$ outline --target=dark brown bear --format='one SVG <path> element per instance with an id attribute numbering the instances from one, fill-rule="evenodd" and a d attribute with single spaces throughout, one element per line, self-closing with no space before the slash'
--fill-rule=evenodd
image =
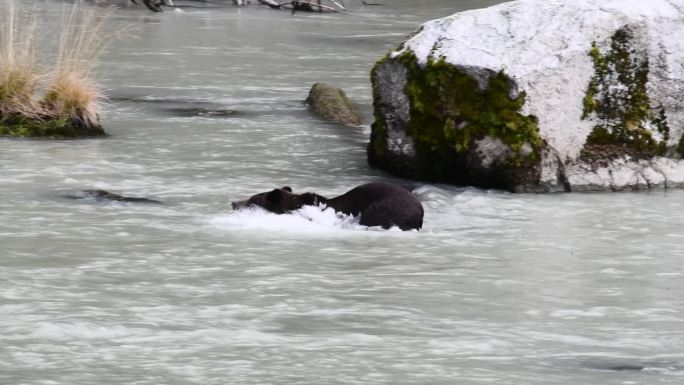
<path id="1" fill-rule="evenodd" d="M 399 186 L 387 183 L 375 182 L 359 186 L 340 196 L 329 199 L 314 193 L 294 194 L 289 186 L 263 193 L 257 194 L 244 201 L 232 202 L 233 210 L 254 205 L 261 207 L 271 212 L 279 214 L 287 213 L 307 205 L 315 205 L 324 204 L 337 212 L 360 217 L 360 224 L 366 226 L 380 226 L 386 229 L 396 226 L 403 230 L 421 229 L 422 225 L 424 212 L 422 205 L 411 192 Z"/>

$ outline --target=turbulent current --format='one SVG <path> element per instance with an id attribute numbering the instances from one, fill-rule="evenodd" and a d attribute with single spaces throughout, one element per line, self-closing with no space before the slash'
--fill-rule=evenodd
<path id="1" fill-rule="evenodd" d="M 426 20 L 494 2 L 445 0 L 387 0 L 382 7 L 348 1 L 350 12 L 338 14 L 292 14 L 257 6 L 209 5 L 156 14 L 132 6 L 114 11 L 108 23 L 123 33 L 106 49 L 98 72 L 109 99 L 101 116 L 109 138 L 67 141 L 0 139 L 0 385 L 215 384 L 483 384 L 524 385 L 683 384 L 684 372 L 684 192 L 524 195 L 397 180 L 367 165 L 365 155 L 372 117 L 369 72 L 374 62 Z M 426 208 L 423 230 L 404 232 L 363 227 L 354 219 L 312 206 L 281 217 L 256 208 L 233 213 L 229 202 L 283 186 L 333 197 L 367 181 L 393 181 L 411 188 Z M 312 83 L 323 80 L 342 87 L 361 108 L 365 125 L 350 128 L 324 122 L 310 114 L 303 102 Z M 163 201 L 161 205 L 65 199 L 87 188 Z M 58 2 L 38 1 L 43 28 L 55 28 L 62 9 Z"/>

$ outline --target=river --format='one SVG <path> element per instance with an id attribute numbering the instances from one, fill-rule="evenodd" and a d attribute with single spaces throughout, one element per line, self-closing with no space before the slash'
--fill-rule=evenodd
<path id="1" fill-rule="evenodd" d="M 257 7 L 186 8 L 184 12 L 149 13 L 141 8 L 121 8 L 110 16 L 111 25 L 124 32 L 103 54 L 98 72 L 109 99 L 101 116 L 109 138 L 66 141 L 0 139 L 0 381 L 2 385 L 218 384 L 469 384 L 534 385 L 677 384 L 684 383 L 684 191 L 642 193 L 523 195 L 397 180 L 367 165 L 365 155 L 372 117 L 369 71 L 375 61 L 426 20 L 495 3 L 471 0 L 385 0 L 385 6 L 367 6 L 348 0 L 350 12 L 337 14 L 294 14 Z M 313 209 L 282 216 L 255 210 L 232 212 L 228 202 L 281 186 L 333 196 L 373 179 L 395 181 L 412 187 L 427 211 L 422 232 L 366 229 L 349 219 Z M 366 122 L 361 128 L 328 124 L 311 115 L 303 102 L 312 83 L 325 80 L 343 88 L 360 107 Z M 163 205 L 118 204 L 64 199 L 64 195 L 95 188 L 161 200 Z M 62 9 L 56 2 L 38 1 L 45 25 L 54 26 Z"/>

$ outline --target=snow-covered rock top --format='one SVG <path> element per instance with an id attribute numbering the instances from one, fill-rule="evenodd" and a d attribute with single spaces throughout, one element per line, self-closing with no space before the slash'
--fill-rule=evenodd
<path id="1" fill-rule="evenodd" d="M 587 53 L 593 42 L 604 43 L 622 26 L 631 25 L 645 32 L 641 37 L 644 51 L 659 62 L 650 64 L 657 75 L 650 78 L 649 91 L 652 101 L 663 102 L 667 112 L 668 123 L 672 130 L 669 144 L 675 145 L 684 131 L 684 109 L 682 96 L 674 100 L 673 95 L 684 95 L 684 0 L 518 0 L 479 10 L 468 11 L 425 23 L 419 32 L 405 43 L 404 49 L 393 54 L 395 55 L 411 50 L 422 65 L 430 58 L 444 57 L 448 62 L 461 66 L 483 67 L 495 70 L 502 70 L 528 94 L 524 112 L 538 116 L 543 137 L 563 156 L 576 159 L 595 123 L 590 120 L 581 120 L 584 98 L 589 81 L 594 72 L 592 60 Z"/>

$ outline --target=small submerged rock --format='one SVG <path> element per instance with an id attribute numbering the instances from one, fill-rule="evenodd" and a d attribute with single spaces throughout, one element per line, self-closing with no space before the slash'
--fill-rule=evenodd
<path id="1" fill-rule="evenodd" d="M 161 201 L 143 197 L 133 197 L 120 195 L 104 190 L 83 190 L 78 193 L 64 196 L 69 199 L 84 200 L 91 200 L 109 202 L 143 203 L 154 204 L 162 204 Z"/>
<path id="2" fill-rule="evenodd" d="M 232 117 L 240 113 L 237 109 L 231 108 L 225 105 L 204 101 L 169 98 L 163 99 L 141 97 L 143 98 L 116 96 L 109 99 L 116 102 L 137 103 L 141 103 L 148 104 L 161 113 L 172 116 L 187 117 L 222 118 Z"/>
<path id="3" fill-rule="evenodd" d="M 164 109 L 164 111 L 175 116 L 188 117 L 222 118 L 226 117 L 230 117 L 238 114 L 238 110 L 223 108 L 214 108 L 194 107 L 190 107 L 184 108 L 180 107 L 174 108 L 171 107 Z"/>
<path id="4" fill-rule="evenodd" d="M 655 360 L 634 358 L 607 358 L 596 357 L 592 358 L 586 358 L 579 364 L 586 369 L 602 371 L 615 372 L 663 372 L 678 371 L 682 369 L 682 365 L 680 362 Z"/>
<path id="5" fill-rule="evenodd" d="M 361 124 L 361 119 L 360 114 L 346 95 L 343 90 L 335 86 L 325 83 L 315 83 L 310 90 L 307 100 L 313 111 L 323 119 L 348 125 L 357 125 Z"/>

